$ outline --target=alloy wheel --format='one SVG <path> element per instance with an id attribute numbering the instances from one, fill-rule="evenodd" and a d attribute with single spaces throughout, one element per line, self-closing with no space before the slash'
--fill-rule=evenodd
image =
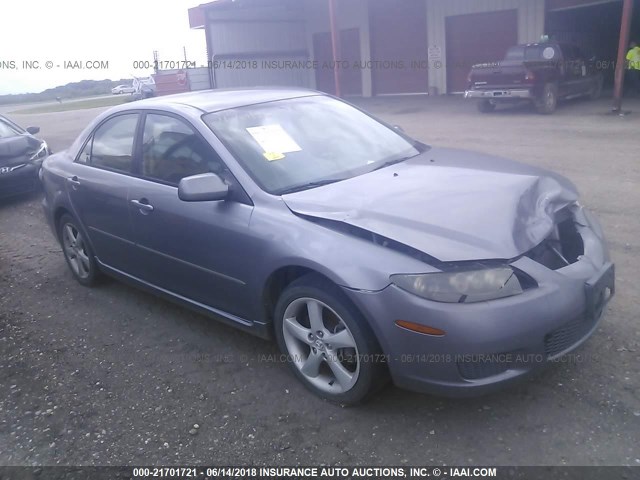
<path id="1" fill-rule="evenodd" d="M 63 226 L 62 233 L 63 246 L 64 252 L 73 271 L 79 278 L 86 279 L 89 277 L 91 270 L 90 258 L 87 252 L 87 248 L 83 237 L 79 230 L 71 223 L 68 223 Z"/>
<path id="2" fill-rule="evenodd" d="M 325 393 L 340 394 L 349 391 L 357 383 L 360 372 L 360 359 L 357 346 L 353 335 L 346 324 L 334 310 L 326 304 L 314 298 L 298 298 L 290 303 L 285 310 L 282 327 L 284 340 L 290 359 L 309 383 Z"/>

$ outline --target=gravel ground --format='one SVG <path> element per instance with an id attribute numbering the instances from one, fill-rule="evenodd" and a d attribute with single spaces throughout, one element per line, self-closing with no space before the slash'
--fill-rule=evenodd
<path id="1" fill-rule="evenodd" d="M 112 280 L 94 289 L 83 288 L 71 278 L 57 244 L 42 219 L 39 194 L 0 202 L 0 465 L 262 464 L 409 465 L 419 464 L 560 465 L 640 465 L 639 291 L 640 181 L 640 101 L 626 104 L 637 113 L 624 118 L 605 115 L 609 101 L 567 103 L 552 117 L 541 117 L 519 107 L 481 116 L 472 105 L 456 98 L 397 98 L 359 101 L 365 107 L 428 143 L 483 151 L 554 169 L 571 177 L 582 191 L 584 203 L 597 212 L 605 227 L 618 271 L 618 292 L 595 335 L 575 355 L 522 385 L 482 398 L 455 401 L 388 388 L 362 408 L 342 408 L 320 401 L 305 391 L 284 366 L 269 360 L 276 347 Z M 65 148 L 99 109 L 13 117 L 23 125 L 38 125 L 54 150 Z"/>

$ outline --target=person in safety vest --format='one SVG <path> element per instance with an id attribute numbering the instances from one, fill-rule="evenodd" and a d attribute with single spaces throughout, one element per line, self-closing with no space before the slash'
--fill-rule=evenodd
<path id="1" fill-rule="evenodd" d="M 633 41 L 630 45 L 630 49 L 626 56 L 628 72 L 628 76 L 631 86 L 634 90 L 636 95 L 640 95 L 640 47 L 637 42 Z"/>

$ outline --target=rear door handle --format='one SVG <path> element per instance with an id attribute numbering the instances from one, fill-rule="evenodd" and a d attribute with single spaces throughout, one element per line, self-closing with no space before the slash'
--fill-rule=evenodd
<path id="1" fill-rule="evenodd" d="M 136 207 L 143 213 L 149 213 L 153 211 L 154 207 L 147 202 L 145 198 L 141 200 L 131 200 L 131 204 L 132 204 Z"/>
<path id="2" fill-rule="evenodd" d="M 81 184 L 77 176 L 72 176 L 74 177 L 69 177 L 67 178 L 67 182 L 73 186 L 74 188 L 80 186 Z"/>

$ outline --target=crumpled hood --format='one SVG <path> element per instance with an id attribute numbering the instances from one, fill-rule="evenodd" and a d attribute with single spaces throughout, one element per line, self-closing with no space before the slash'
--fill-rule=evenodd
<path id="1" fill-rule="evenodd" d="M 18 163 L 23 163 L 28 160 L 29 153 L 33 153 L 40 146 L 41 141 L 29 135 L 18 135 L 6 138 L 0 138 L 0 166 L 10 166 Z"/>
<path id="2" fill-rule="evenodd" d="M 284 201 L 293 212 L 302 215 L 341 222 L 366 230 L 409 246 L 445 262 L 496 259 L 511 259 L 523 254 L 541 243 L 553 231 L 555 213 L 578 200 L 578 194 L 572 183 L 560 175 L 500 158 L 458 150 L 434 148 L 409 161 L 335 184 L 283 196 Z"/>

